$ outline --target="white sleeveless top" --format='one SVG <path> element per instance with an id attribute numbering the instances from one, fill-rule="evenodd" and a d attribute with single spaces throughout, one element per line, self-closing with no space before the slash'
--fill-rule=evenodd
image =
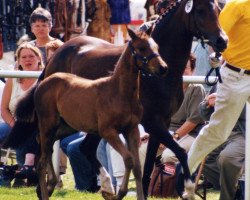
<path id="1" fill-rule="evenodd" d="M 0 82 L 0 103 L 1 105 L 3 91 L 4 89 L 5 83 L 1 81 Z M 4 123 L 4 120 L 2 119 L 1 112 L 1 108 L 0 111 L 0 123 Z"/>
<path id="2" fill-rule="evenodd" d="M 14 116 L 14 114 L 16 107 L 17 102 L 18 102 L 23 95 L 27 90 L 23 90 L 21 87 L 20 83 L 19 83 L 17 78 L 12 78 L 12 89 L 11 98 L 9 104 L 9 109 L 12 115 Z M 35 81 L 34 83 L 31 87 L 36 83 Z"/>

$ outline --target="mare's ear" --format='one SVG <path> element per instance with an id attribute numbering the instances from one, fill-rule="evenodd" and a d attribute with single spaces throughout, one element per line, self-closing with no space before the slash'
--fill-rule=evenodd
<path id="1" fill-rule="evenodd" d="M 127 27 L 127 30 L 129 35 L 132 40 L 136 39 L 137 37 L 136 33 L 131 29 Z"/>
<path id="2" fill-rule="evenodd" d="M 152 32 L 153 28 L 153 25 L 152 25 L 145 31 L 146 33 L 146 34 L 150 36 Z"/>

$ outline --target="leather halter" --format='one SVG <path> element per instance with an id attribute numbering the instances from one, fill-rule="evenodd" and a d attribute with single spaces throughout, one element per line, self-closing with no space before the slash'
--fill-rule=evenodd
<path id="1" fill-rule="evenodd" d="M 160 55 L 156 53 L 152 53 L 151 55 L 145 57 L 138 54 L 132 44 L 130 40 L 128 43 L 128 45 L 131 51 L 132 55 L 133 59 L 134 57 L 135 66 L 140 70 L 144 72 L 149 73 L 147 69 L 147 65 L 150 61 L 152 59 L 155 57 L 160 56 Z M 138 65 L 138 61 L 141 61 L 142 62 L 142 66 L 140 66 Z"/>

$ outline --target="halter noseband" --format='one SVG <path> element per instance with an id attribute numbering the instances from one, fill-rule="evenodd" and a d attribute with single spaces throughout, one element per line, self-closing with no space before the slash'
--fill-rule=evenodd
<path id="1" fill-rule="evenodd" d="M 132 55 L 132 56 L 134 59 L 135 65 L 138 69 L 143 71 L 144 72 L 149 73 L 147 69 L 147 65 L 150 61 L 152 59 L 155 57 L 160 56 L 160 55 L 156 53 L 152 53 L 151 55 L 145 57 L 138 54 L 132 44 L 130 40 L 128 44 L 128 45 L 131 51 Z M 140 66 L 138 65 L 138 61 L 141 61 L 142 62 L 142 66 Z"/>

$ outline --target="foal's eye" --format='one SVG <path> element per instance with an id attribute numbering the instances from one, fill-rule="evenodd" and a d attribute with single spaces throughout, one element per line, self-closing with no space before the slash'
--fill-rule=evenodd
<path id="1" fill-rule="evenodd" d="M 138 49 L 140 50 L 138 51 L 142 52 L 146 52 L 146 48 L 144 47 L 142 47 Z"/>

